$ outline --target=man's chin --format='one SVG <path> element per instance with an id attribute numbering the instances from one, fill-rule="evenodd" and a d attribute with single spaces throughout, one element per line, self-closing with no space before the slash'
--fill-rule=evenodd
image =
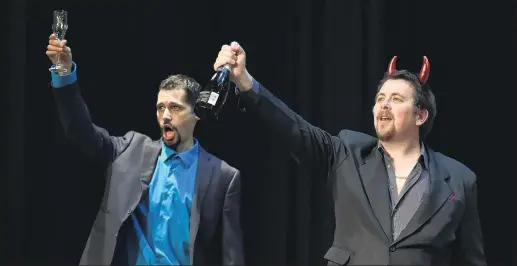
<path id="1" fill-rule="evenodd" d="M 169 147 L 174 146 L 178 145 L 177 144 L 177 142 L 176 138 L 168 139 L 162 138 L 164 143 Z"/>
<path id="2" fill-rule="evenodd" d="M 171 130 L 173 131 L 162 131 L 162 140 L 166 146 L 174 150 L 175 150 L 182 141 L 181 142 L 182 139 L 180 135 L 176 130 Z"/>
<path id="3" fill-rule="evenodd" d="M 391 132 L 381 132 L 377 131 L 376 133 L 377 137 L 380 141 L 388 141 L 392 139 L 393 135 Z"/>

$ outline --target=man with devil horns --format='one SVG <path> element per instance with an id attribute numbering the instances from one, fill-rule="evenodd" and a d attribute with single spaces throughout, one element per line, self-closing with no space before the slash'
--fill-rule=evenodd
<path id="1" fill-rule="evenodd" d="M 379 84 L 373 109 L 374 122 L 377 138 L 349 130 L 342 130 L 336 137 L 310 124 L 290 109 L 250 75 L 246 68 L 246 54 L 240 45 L 235 42 L 230 45 L 224 45 L 219 53 L 214 65 L 214 70 L 226 64 L 232 65 L 231 80 L 237 85 L 243 103 L 270 123 L 287 143 L 293 156 L 303 165 L 310 165 L 321 173 L 314 178 L 324 178 L 331 184 L 335 208 L 336 227 L 332 246 L 324 256 L 329 265 L 486 265 L 480 222 L 478 216 L 476 175 L 467 167 L 454 159 L 433 150 L 424 143 L 425 137 L 431 130 L 436 113 L 435 97 L 426 85 L 430 68 L 428 59 L 424 56 L 424 63 L 418 76 L 406 70 L 396 70 L 396 56 L 391 61 L 387 72 Z"/>

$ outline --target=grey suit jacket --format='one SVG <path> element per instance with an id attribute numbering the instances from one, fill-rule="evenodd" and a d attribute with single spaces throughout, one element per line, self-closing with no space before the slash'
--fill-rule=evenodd
<path id="1" fill-rule="evenodd" d="M 285 139 L 294 159 L 298 160 L 301 166 L 311 166 L 319 175 L 314 177 L 326 178 L 333 194 L 336 225 L 333 244 L 324 256 L 329 265 L 433 265 L 437 266 L 454 265 L 486 265 L 480 224 L 477 207 L 477 187 L 475 174 L 463 164 L 451 158 L 427 148 L 429 156 L 431 185 L 429 192 L 425 195 L 419 208 L 399 237 L 394 241 L 392 235 L 391 213 L 387 172 L 381 155 L 377 150 L 378 139 L 362 133 L 346 130 L 341 131 L 338 136 L 334 136 L 312 125 L 291 110 L 259 83 L 255 83 L 257 91 L 251 90 L 240 95 L 249 110 L 263 117 L 278 133 L 278 137 Z"/>
<path id="2" fill-rule="evenodd" d="M 135 209 L 143 196 L 147 192 L 161 148 L 160 140 L 151 140 L 148 136 L 131 131 L 121 137 L 110 136 L 106 130 L 92 124 L 88 109 L 81 96 L 77 82 L 68 86 L 53 90 L 62 124 L 67 138 L 77 145 L 85 154 L 106 164 L 107 168 L 105 173 L 106 181 L 104 196 L 80 261 L 80 265 L 108 265 L 112 263 L 121 227 Z M 240 219 L 240 172 L 200 147 L 195 191 L 190 220 L 190 231 L 191 241 L 190 252 L 192 265 L 244 265 L 244 259 Z"/>

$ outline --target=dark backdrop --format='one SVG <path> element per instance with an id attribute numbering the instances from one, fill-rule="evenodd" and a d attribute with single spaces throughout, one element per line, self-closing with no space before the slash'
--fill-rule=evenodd
<path id="1" fill-rule="evenodd" d="M 89 105 L 94 121 L 116 135 L 133 129 L 158 138 L 154 107 L 158 83 L 170 73 L 189 74 L 203 83 L 213 74 L 212 65 L 222 44 L 237 39 L 247 51 L 249 71 L 269 89 L 312 123 L 334 133 L 344 128 L 372 133 L 371 109 L 376 86 L 392 56 L 399 55 L 399 67 L 419 71 L 423 54 L 431 61 L 430 83 L 436 95 L 439 110 L 435 126 L 428 140 L 433 148 L 461 161 L 477 173 L 479 185 L 479 206 L 488 259 L 492 265 L 508 265 L 515 260 L 516 193 L 516 76 L 515 7 L 508 1 L 374 1 L 370 0 L 202 1 L 116 1 L 61 1 L 12 0 L 2 3 L 4 58 L 2 100 L 4 133 L 1 183 L 2 191 L 2 260 L 39 263 L 77 263 L 99 203 L 84 201 L 87 195 L 102 196 L 101 171 L 80 155 L 65 139 L 58 120 L 49 83 L 50 77 L 45 50 L 51 29 L 53 9 L 64 8 L 69 11 L 68 40 L 79 68 L 78 73 L 84 97 Z M 320 263 L 332 240 L 333 224 L 332 204 L 325 185 L 309 174 L 299 172 L 280 142 L 252 113 L 239 113 L 229 104 L 218 123 L 200 126 L 196 134 L 205 148 L 241 170 L 243 178 L 243 224 L 248 262 L 256 265 L 309 264 Z"/>

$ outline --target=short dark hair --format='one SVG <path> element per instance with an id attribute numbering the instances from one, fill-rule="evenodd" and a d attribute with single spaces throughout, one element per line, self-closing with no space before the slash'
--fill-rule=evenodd
<path id="1" fill-rule="evenodd" d="M 414 90 L 415 107 L 420 110 L 424 110 L 424 109 L 428 111 L 428 117 L 426 121 L 421 126 L 419 132 L 421 142 L 430 132 L 432 128 L 437 112 L 435 97 L 428 84 L 422 85 L 420 81 L 416 75 L 406 70 L 397 70 L 389 76 L 387 72 L 379 83 L 377 91 L 379 91 L 383 85 L 387 80 L 404 80 L 410 83 Z"/>
<path id="2" fill-rule="evenodd" d="M 160 83 L 159 90 L 166 90 L 181 89 L 185 90 L 188 104 L 194 107 L 199 94 L 201 90 L 201 85 L 194 79 L 188 76 L 181 74 L 177 74 L 175 75 L 170 75 Z"/>

